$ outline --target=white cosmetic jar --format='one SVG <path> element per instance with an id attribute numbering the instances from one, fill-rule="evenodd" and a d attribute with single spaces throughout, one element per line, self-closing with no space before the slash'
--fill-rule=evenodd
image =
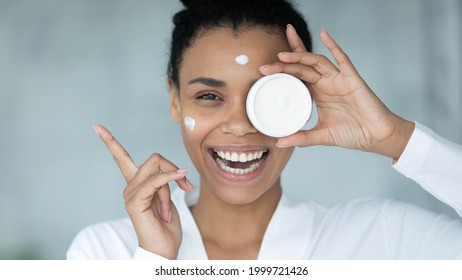
<path id="1" fill-rule="evenodd" d="M 260 78 L 251 88 L 248 94 L 246 104 L 246 110 L 250 121 L 257 130 L 266 135 L 273 137 L 284 137 L 293 134 L 301 129 L 307 122 L 311 116 L 312 108 L 312 100 L 308 89 L 302 81 L 295 77 L 284 73 L 278 73 Z"/>

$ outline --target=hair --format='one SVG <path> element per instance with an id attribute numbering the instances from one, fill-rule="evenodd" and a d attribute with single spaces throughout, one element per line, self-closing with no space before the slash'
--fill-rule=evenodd
<path id="1" fill-rule="evenodd" d="M 170 49 L 170 56 L 168 66 L 168 75 L 176 87 L 179 87 L 179 71 L 184 53 L 192 44 L 197 37 L 204 31 L 220 28 L 232 28 L 236 33 L 241 28 L 259 26 L 271 28 L 285 36 L 286 27 L 289 23 L 293 25 L 308 51 L 312 50 L 312 41 L 308 26 L 302 15 L 296 10 L 289 0 L 227 0 L 223 1 L 215 0 L 181 0 L 185 8 L 174 15 L 173 18 L 174 28 L 172 33 Z"/>

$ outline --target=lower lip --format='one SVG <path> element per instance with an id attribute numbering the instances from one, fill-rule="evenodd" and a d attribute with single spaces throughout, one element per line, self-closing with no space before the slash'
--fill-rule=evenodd
<path id="1" fill-rule="evenodd" d="M 229 181 L 249 181 L 254 179 L 260 175 L 268 159 L 268 155 L 260 165 L 260 166 L 253 171 L 249 173 L 240 175 L 232 173 L 230 173 L 224 170 L 218 165 L 216 161 L 213 157 L 214 156 L 210 155 L 211 161 L 212 159 L 213 166 L 217 174 L 224 179 L 228 180 Z"/>

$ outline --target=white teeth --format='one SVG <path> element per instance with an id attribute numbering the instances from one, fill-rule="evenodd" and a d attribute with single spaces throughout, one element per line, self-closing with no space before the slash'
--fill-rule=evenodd
<path id="1" fill-rule="evenodd" d="M 266 149 L 262 150 L 249 152 L 222 151 L 214 150 L 214 151 L 218 156 L 216 159 L 218 166 L 226 172 L 238 175 L 242 175 L 247 174 L 252 172 L 261 166 L 263 160 L 260 160 L 267 151 Z M 240 162 L 242 163 L 249 162 L 254 161 L 248 168 L 234 168 L 227 165 L 227 162 Z"/>
<path id="2" fill-rule="evenodd" d="M 235 168 L 230 167 L 226 165 L 225 164 L 219 157 L 216 161 L 220 168 L 227 172 L 238 175 L 242 175 L 250 173 L 260 167 L 261 163 L 261 161 L 256 162 L 254 163 L 249 167 L 245 169 Z"/>
<path id="3" fill-rule="evenodd" d="M 225 151 L 220 151 L 214 150 L 220 158 L 233 162 L 246 162 L 251 161 L 262 158 L 263 154 L 268 150 L 263 150 L 252 152 L 247 153 L 243 152 L 242 153 Z"/>

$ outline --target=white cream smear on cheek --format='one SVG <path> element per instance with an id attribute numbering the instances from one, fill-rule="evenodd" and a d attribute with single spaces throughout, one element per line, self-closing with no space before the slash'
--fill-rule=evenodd
<path id="1" fill-rule="evenodd" d="M 191 131 L 193 131 L 195 127 L 196 123 L 196 122 L 192 117 L 188 116 L 187 115 L 184 119 L 184 121 L 185 127 Z"/>
<path id="2" fill-rule="evenodd" d="M 246 55 L 243 54 L 238 56 L 235 59 L 236 63 L 240 64 L 241 65 L 245 65 L 249 63 L 249 57 Z"/>

